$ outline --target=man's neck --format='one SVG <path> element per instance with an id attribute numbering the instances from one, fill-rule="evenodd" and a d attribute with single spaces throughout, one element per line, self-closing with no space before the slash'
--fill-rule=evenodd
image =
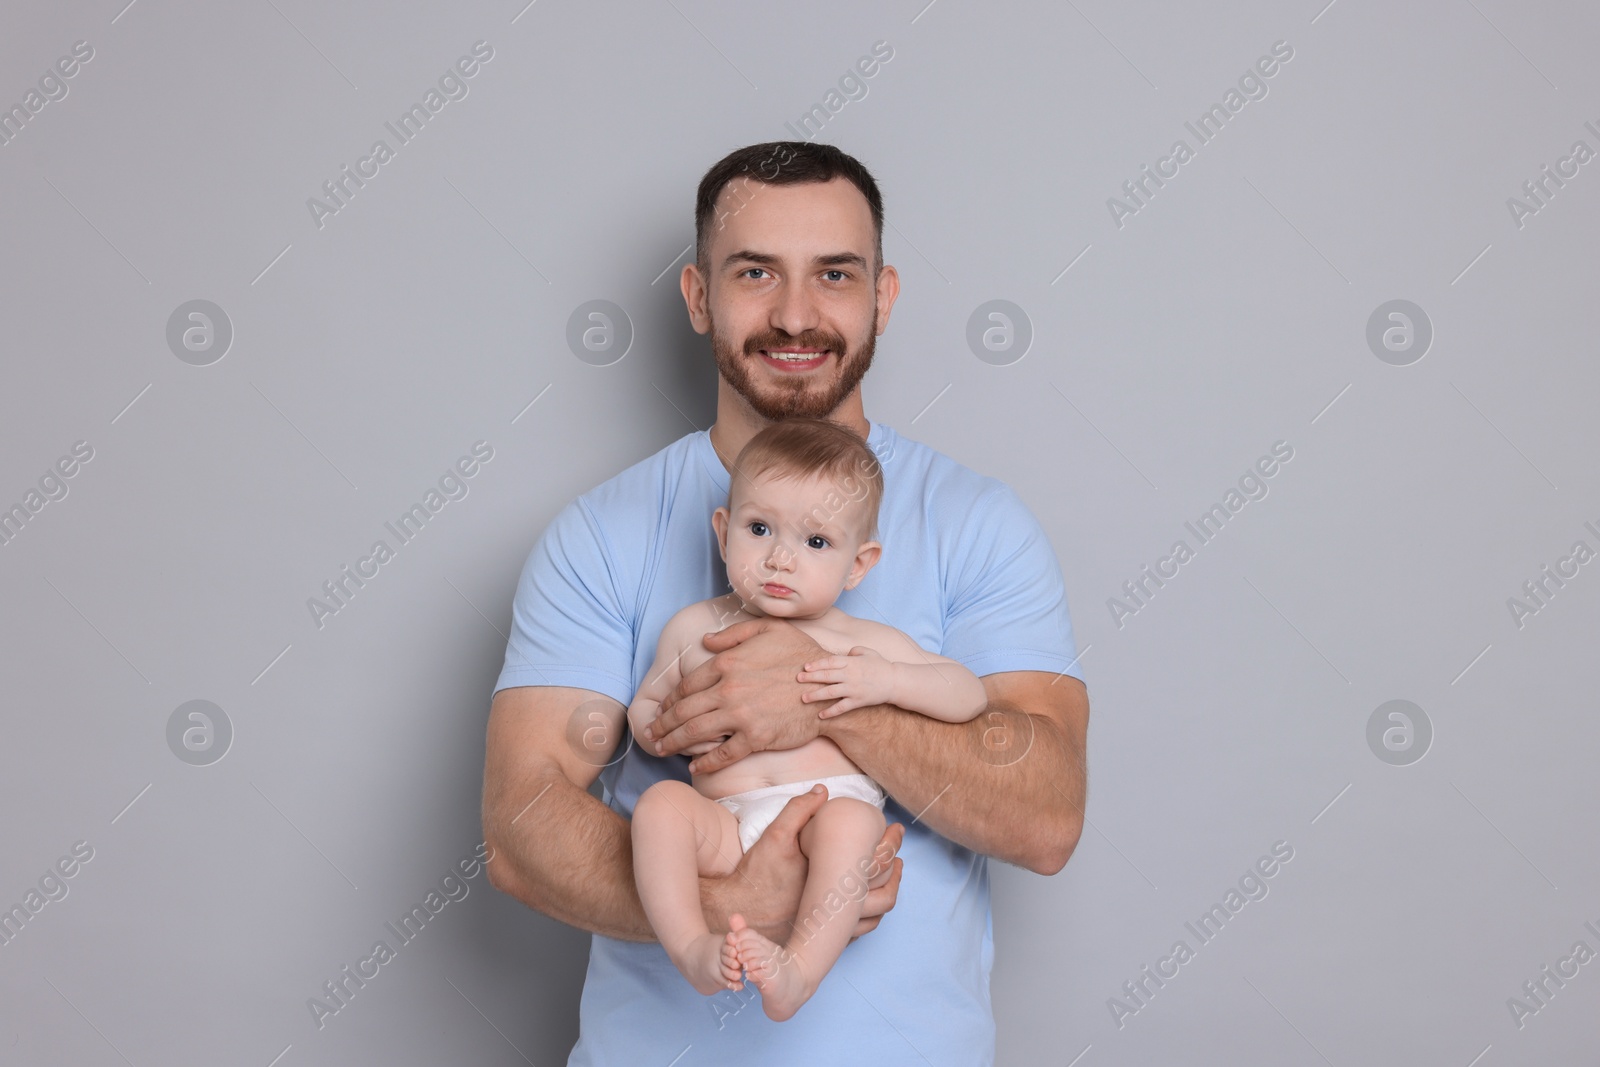
<path id="1" fill-rule="evenodd" d="M 753 436 L 771 423 L 753 410 L 743 398 L 719 377 L 717 417 L 709 432 L 709 438 L 722 463 L 731 473 L 734 460 Z M 859 386 L 827 417 L 828 421 L 846 427 L 866 441 L 871 428 L 863 409 Z"/>

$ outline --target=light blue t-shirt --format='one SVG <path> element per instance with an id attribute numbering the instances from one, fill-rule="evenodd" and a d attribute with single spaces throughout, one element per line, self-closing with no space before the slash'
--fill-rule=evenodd
<path id="1" fill-rule="evenodd" d="M 737 1063 L 805 1067 L 829 1063 L 992 1065 L 995 1035 L 989 988 L 993 951 L 987 859 L 932 831 L 891 796 L 884 815 L 906 826 L 898 901 L 876 929 L 848 945 L 814 997 L 786 1022 L 774 1023 L 762 1013 L 757 987 L 702 996 L 682 977 L 658 943 L 627 942 L 593 934 L 580 1007 L 580 1034 L 568 1067 L 624 1067 L 672 1063 L 677 1067 Z M 513 630 L 496 689 L 535 685 L 578 686 L 629 704 L 652 663 L 664 623 L 683 607 L 730 591 L 711 521 L 712 510 L 726 503 L 730 477 L 703 430 L 686 436 L 576 499 L 554 517 L 526 560 L 513 604 Z M 884 467 L 885 491 L 879 518 L 880 562 L 836 603 L 844 612 L 897 627 L 928 649 L 956 660 L 978 675 L 1020 670 L 1065 672 L 1081 679 L 1059 563 L 1041 526 L 1013 489 L 872 421 L 868 442 Z M 624 728 L 625 755 L 601 772 L 607 804 L 627 818 L 644 788 L 665 777 L 689 781 L 685 755 L 660 758 L 641 750 Z"/>

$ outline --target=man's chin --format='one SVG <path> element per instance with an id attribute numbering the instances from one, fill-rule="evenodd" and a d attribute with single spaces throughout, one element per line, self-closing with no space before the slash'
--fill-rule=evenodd
<path id="1" fill-rule="evenodd" d="M 871 351 L 841 357 L 835 349 L 827 351 L 830 358 L 808 371 L 787 371 L 773 366 L 760 350 L 746 352 L 722 348 L 714 337 L 713 346 L 721 374 L 756 415 L 768 421 L 779 421 L 793 417 L 830 418 L 848 397 L 870 365 Z"/>
<path id="2" fill-rule="evenodd" d="M 773 395 L 744 396 L 746 400 L 755 411 L 764 418 L 773 421 L 799 417 L 826 419 L 836 411 L 842 401 L 833 399 L 830 393 L 822 391 L 807 391 L 799 394 L 789 392 Z"/>

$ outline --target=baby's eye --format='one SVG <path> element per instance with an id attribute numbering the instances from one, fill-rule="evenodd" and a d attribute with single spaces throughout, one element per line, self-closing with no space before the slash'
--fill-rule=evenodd
<path id="1" fill-rule="evenodd" d="M 767 529 L 766 524 L 759 521 L 753 521 L 747 525 L 749 530 L 758 537 L 764 536 Z"/>
<path id="2" fill-rule="evenodd" d="M 812 535 L 807 539 L 807 544 L 813 548 L 820 549 L 828 547 L 829 543 L 826 538 L 821 535 Z M 814 543 L 815 542 L 820 542 L 820 544 Z"/>

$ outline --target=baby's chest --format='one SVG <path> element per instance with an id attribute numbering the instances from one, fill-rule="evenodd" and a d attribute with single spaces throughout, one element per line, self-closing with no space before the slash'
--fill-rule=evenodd
<path id="1" fill-rule="evenodd" d="M 837 627 L 816 626 L 803 628 L 806 633 L 830 654 L 846 655 L 853 646 L 872 644 L 865 632 L 858 633 Z"/>
<path id="2" fill-rule="evenodd" d="M 815 625 L 796 625 L 828 653 L 842 655 L 847 654 L 850 648 L 867 643 L 864 634 L 855 634 L 835 627 Z M 714 655 L 698 640 L 685 650 L 678 663 L 681 675 L 686 676 L 711 659 Z"/>

